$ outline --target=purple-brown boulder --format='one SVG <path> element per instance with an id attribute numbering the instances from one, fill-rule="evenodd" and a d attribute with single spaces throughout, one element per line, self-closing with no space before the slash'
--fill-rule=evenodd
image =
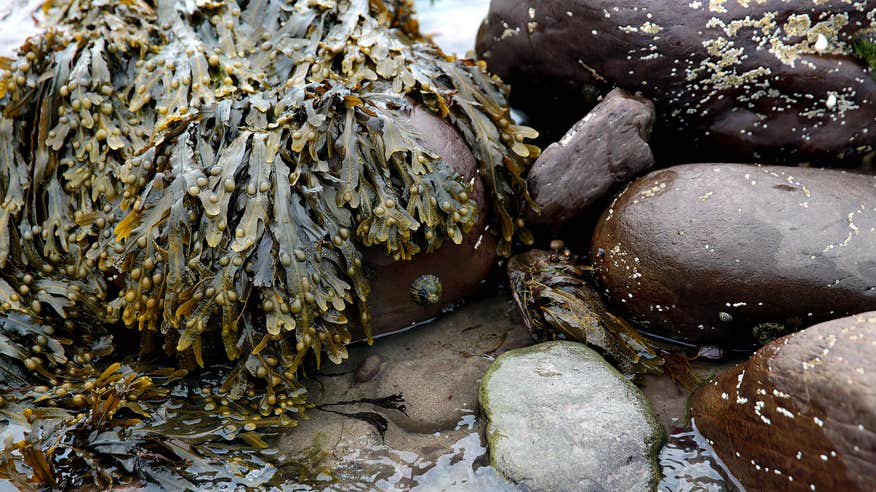
<path id="1" fill-rule="evenodd" d="M 876 311 L 826 322 L 774 341 L 761 349 L 748 361 L 728 370 L 703 387 L 693 396 L 692 414 L 695 424 L 736 478 L 749 490 L 873 491 L 876 477 Z"/>
<path id="2" fill-rule="evenodd" d="M 373 266 L 375 271 L 368 303 L 372 321 L 371 326 L 374 335 L 389 333 L 406 328 L 413 323 L 426 320 L 439 314 L 444 307 L 472 293 L 488 275 L 497 262 L 497 253 L 495 237 L 486 231 L 489 217 L 486 193 L 481 179 L 477 174 L 477 162 L 464 139 L 455 128 L 423 108 L 416 106 L 411 114 L 411 121 L 420 132 L 426 146 L 438 154 L 447 162 L 467 181 L 474 181 L 472 197 L 477 201 L 479 213 L 478 221 L 458 245 L 449 240 L 432 253 L 415 255 L 411 261 L 395 261 L 378 248 L 368 251 L 366 255 L 367 263 Z M 409 290 L 412 283 L 422 275 L 436 275 L 441 282 L 442 292 L 439 301 L 428 305 L 416 302 Z M 354 337 L 361 337 L 362 333 L 354 333 Z"/>
<path id="3" fill-rule="evenodd" d="M 568 131 L 562 139 L 546 148 L 531 169 L 527 178 L 530 192 L 542 212 L 530 217 L 530 222 L 556 228 L 592 211 L 592 206 L 623 185 L 642 174 L 655 164 L 648 142 L 655 116 L 653 102 L 616 88 L 608 94 L 603 101 Z"/>
<path id="4" fill-rule="evenodd" d="M 573 2 L 553 0 L 494 0 L 478 37 L 477 51 L 487 62 L 488 68 L 512 86 L 512 103 L 530 114 L 536 127 L 548 129 L 555 123 L 563 130 L 582 116 L 596 94 L 617 86 L 641 93 L 655 102 L 659 119 L 653 141 L 659 161 L 713 162 L 731 159 L 746 162 L 793 162 L 820 159 L 832 161 L 839 155 L 867 152 L 876 141 L 876 85 L 866 62 L 851 56 L 851 40 L 858 32 L 873 25 L 873 2 L 760 0 L 754 1 L 721 0 L 681 2 L 658 0 L 585 0 Z"/>
<path id="5" fill-rule="evenodd" d="M 616 198 L 599 220 L 590 249 L 599 282 L 615 308 L 646 331 L 697 344 L 748 346 L 753 342 L 752 330 L 764 323 L 773 323 L 791 331 L 842 316 L 876 309 L 876 177 L 833 170 L 735 164 L 691 164 L 653 172 L 634 182 Z"/>

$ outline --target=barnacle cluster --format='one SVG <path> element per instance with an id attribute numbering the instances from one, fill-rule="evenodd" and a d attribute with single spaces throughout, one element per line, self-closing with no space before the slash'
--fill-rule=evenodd
<path id="1" fill-rule="evenodd" d="M 362 250 L 378 246 L 399 261 L 438 248 L 446 238 L 458 243 L 477 220 L 471 185 L 422 142 L 422 138 L 404 117 L 418 103 L 455 126 L 471 147 L 491 196 L 500 253 L 508 254 L 513 240 L 532 241 L 519 216 L 528 196 L 522 174 L 539 149 L 526 143 L 536 132 L 512 123 L 502 82 L 486 73 L 482 62 L 449 58 L 420 35 L 408 0 L 57 0 L 45 3 L 47 30 L 24 43 L 17 60 L 0 61 L 0 358 L 20 362 L 32 377 L 59 386 L 67 377 L 82 381 L 101 375 L 95 361 L 111 364 L 126 344 L 142 356 L 158 353 L 174 358 L 185 371 L 219 361 L 232 364 L 221 387 L 231 401 L 256 391 L 258 412 L 265 417 L 303 410 L 296 377 L 306 353 L 338 362 L 345 358 L 349 323 L 368 325 L 368 285 Z M 125 344 L 114 329 L 118 324 L 133 328 Z"/>

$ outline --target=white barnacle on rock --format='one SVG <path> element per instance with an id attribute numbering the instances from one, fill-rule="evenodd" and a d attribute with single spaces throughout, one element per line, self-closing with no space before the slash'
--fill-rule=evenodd
<path id="1" fill-rule="evenodd" d="M 819 33 L 817 37 L 816 43 L 814 44 L 814 48 L 816 52 L 820 54 L 826 51 L 829 45 L 827 37 L 823 33 Z"/>
<path id="2" fill-rule="evenodd" d="M 760 418 L 765 424 L 770 425 L 772 421 L 761 412 L 765 406 L 765 402 L 761 401 L 756 401 L 754 406 L 754 410 L 755 414 L 759 416 Z"/>
<path id="3" fill-rule="evenodd" d="M 726 7 L 723 7 L 727 0 L 709 0 L 709 10 L 713 12 L 720 13 L 726 13 L 727 11 Z"/>
<path id="4" fill-rule="evenodd" d="M 663 27 L 653 23 L 649 21 L 645 21 L 639 29 L 643 32 L 650 34 L 656 34 L 663 30 Z"/>
<path id="5" fill-rule="evenodd" d="M 825 105 L 828 109 L 832 109 L 836 107 L 837 103 L 837 97 L 835 93 L 831 92 L 828 96 L 827 101 L 826 99 Z"/>
<path id="6" fill-rule="evenodd" d="M 795 418 L 794 414 L 790 411 L 783 407 L 777 406 L 776 409 L 777 413 L 778 413 L 788 418 L 794 419 Z"/>
<path id="7" fill-rule="evenodd" d="M 783 392 L 777 389 L 773 389 L 773 395 L 776 397 L 785 399 L 789 399 L 791 396 L 790 394 Z"/>

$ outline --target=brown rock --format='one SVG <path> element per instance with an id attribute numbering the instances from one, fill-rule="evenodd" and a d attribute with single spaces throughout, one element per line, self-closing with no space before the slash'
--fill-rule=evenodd
<path id="1" fill-rule="evenodd" d="M 406 328 L 413 323 L 426 320 L 435 316 L 447 305 L 473 292 L 487 276 L 497 261 L 495 237 L 485 231 L 488 221 L 487 199 L 482 181 L 477 175 L 477 162 L 462 136 L 451 126 L 425 109 L 416 106 L 411 115 L 411 119 L 429 148 L 437 153 L 468 181 L 474 179 L 474 189 L 473 196 L 477 202 L 480 213 L 477 224 L 464 236 L 461 244 L 457 245 L 448 240 L 437 250 L 431 253 L 417 255 L 410 261 L 396 261 L 385 255 L 382 249 L 374 248 L 366 254 L 366 261 L 375 268 L 368 304 L 372 320 L 371 327 L 374 335 L 388 333 Z M 439 276 L 442 286 L 441 300 L 437 304 L 425 305 L 415 302 L 409 292 L 409 287 L 418 277 L 428 274 Z M 354 329 L 353 337 L 360 338 L 364 335 Z"/>
<path id="2" fill-rule="evenodd" d="M 635 96 L 621 89 L 615 89 L 586 116 L 575 124 L 560 141 L 548 146 L 532 167 L 527 178 L 531 194 L 541 209 L 541 214 L 532 216 L 530 222 L 558 227 L 592 211 L 590 207 L 620 186 L 642 174 L 654 165 L 654 158 L 647 143 L 655 118 L 653 103 L 643 98 Z"/>
<path id="3" fill-rule="evenodd" d="M 478 37 L 477 51 L 494 71 L 513 87 L 512 102 L 533 117 L 536 128 L 559 126 L 563 129 L 581 116 L 595 93 L 619 86 L 653 99 L 660 119 L 651 145 L 660 144 L 666 155 L 689 162 L 730 159 L 781 162 L 828 158 L 870 149 L 876 140 L 876 85 L 865 62 L 849 56 L 849 41 L 858 30 L 871 26 L 873 4 L 833 0 L 794 3 L 788 0 L 667 2 L 660 0 L 586 0 L 573 3 L 555 0 L 494 0 Z"/>
<path id="4" fill-rule="evenodd" d="M 763 323 L 777 323 L 794 330 L 840 316 L 876 309 L 876 177 L 831 170 L 727 164 L 692 164 L 653 172 L 631 184 L 604 213 L 594 234 L 591 251 L 599 282 L 617 310 L 649 332 L 698 344 L 751 345 L 753 328 Z"/>
<path id="5" fill-rule="evenodd" d="M 774 341 L 760 350 L 749 360 L 723 373 L 693 396 L 692 416 L 696 425 L 737 479 L 749 490 L 817 490 L 856 491 L 873 490 L 876 473 L 876 328 L 876 311 L 823 323 Z"/>

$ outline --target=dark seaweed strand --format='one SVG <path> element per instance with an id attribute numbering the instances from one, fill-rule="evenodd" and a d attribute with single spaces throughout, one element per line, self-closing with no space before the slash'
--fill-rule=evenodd
<path id="1" fill-rule="evenodd" d="M 58 327 L 47 339 L 74 339 L 120 321 L 143 332 L 143 351 L 161 344 L 168 353 L 188 354 L 201 366 L 215 345 L 238 369 L 266 383 L 263 415 L 284 411 L 269 397 L 285 388 L 297 388 L 296 373 L 305 353 L 326 351 L 333 363 L 345 359 L 351 320 L 367 325 L 368 283 L 362 270 L 362 248 L 377 245 L 399 261 L 436 248 L 447 238 L 458 244 L 477 219 L 470 185 L 421 143 L 419 134 L 401 118 L 416 100 L 454 124 L 472 147 L 493 198 L 501 251 L 506 255 L 516 234 L 525 242 L 532 240 L 520 220 L 520 198 L 529 199 L 522 176 L 538 149 L 523 142 L 536 133 L 511 123 L 503 86 L 474 61 L 454 61 L 417 36 L 409 2 L 251 0 L 245 3 L 206 0 L 112 1 L 68 0 L 48 9 L 54 24 L 45 34 L 29 40 L 0 82 L 0 313 L 26 315 Z M 67 358 L 62 345 L 56 357 L 29 348 L 32 339 L 7 331 L 8 352 L 51 376 L 61 369 L 84 371 L 88 360 Z"/>

